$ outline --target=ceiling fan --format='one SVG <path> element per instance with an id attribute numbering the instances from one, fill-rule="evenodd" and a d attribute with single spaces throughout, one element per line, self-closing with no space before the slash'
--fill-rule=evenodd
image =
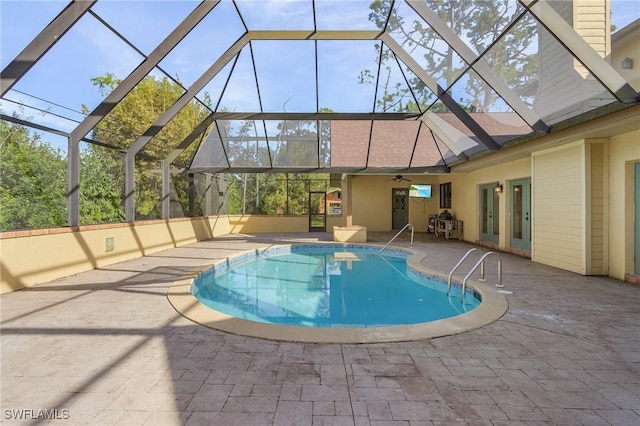
<path id="1" fill-rule="evenodd" d="M 397 175 L 393 178 L 388 180 L 389 181 L 394 180 L 392 181 L 399 182 L 404 181 L 411 182 L 411 180 L 403 177 L 402 175 Z"/>

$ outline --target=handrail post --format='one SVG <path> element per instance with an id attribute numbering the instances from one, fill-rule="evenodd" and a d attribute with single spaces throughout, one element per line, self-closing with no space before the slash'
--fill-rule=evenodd
<path id="1" fill-rule="evenodd" d="M 502 283 L 502 264 L 500 256 L 493 252 L 486 252 L 481 258 L 472 268 L 467 274 L 463 280 L 462 289 L 462 299 L 464 302 L 464 298 L 466 289 L 466 284 L 469 278 L 472 274 L 480 265 L 484 265 L 485 259 L 490 255 L 495 255 L 498 259 L 498 284 L 496 284 L 496 287 L 501 288 L 505 286 Z"/>
<path id="2" fill-rule="evenodd" d="M 502 264 L 501 259 L 500 257 L 496 255 L 498 259 L 498 284 L 496 284 L 496 287 L 501 288 L 505 287 L 504 286 L 502 282 Z"/>
<path id="3" fill-rule="evenodd" d="M 454 273 L 463 262 L 472 252 L 476 250 L 476 248 L 471 248 L 458 262 L 453 268 L 450 272 L 448 279 L 448 290 L 450 290 L 451 286 L 453 273 Z"/>
<path id="4" fill-rule="evenodd" d="M 396 235 L 389 240 L 389 242 L 376 254 L 381 254 L 404 230 L 408 227 L 412 228 L 411 229 L 411 240 L 410 245 L 411 249 L 413 247 L 414 235 L 414 229 L 413 225 L 410 224 L 412 223 L 407 223 Z"/>

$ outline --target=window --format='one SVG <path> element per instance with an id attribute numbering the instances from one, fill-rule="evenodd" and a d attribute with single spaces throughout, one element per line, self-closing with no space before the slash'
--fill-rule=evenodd
<path id="1" fill-rule="evenodd" d="M 451 207 L 451 182 L 447 182 L 449 183 L 440 184 L 440 205 L 439 207 L 443 209 L 450 209 Z"/>

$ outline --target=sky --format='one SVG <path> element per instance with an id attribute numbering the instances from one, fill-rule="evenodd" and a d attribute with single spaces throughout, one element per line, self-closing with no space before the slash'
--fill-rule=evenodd
<path id="1" fill-rule="evenodd" d="M 265 41 L 252 42 L 253 59 L 247 47 L 240 54 L 226 92 L 219 105 L 235 111 L 259 111 L 259 98 L 265 111 L 309 112 L 315 110 L 317 105 L 341 112 L 371 111 L 374 106 L 375 92 L 372 85 L 358 84 L 359 73 L 366 69 L 376 70 L 377 52 L 373 41 L 318 41 L 319 99 L 315 99 L 315 54 L 313 41 Z M 90 79 L 111 72 L 122 79 L 143 60 L 143 56 L 103 25 L 92 15 L 86 14 L 30 71 L 7 95 L 7 99 L 35 106 L 49 113 L 24 108 L 4 99 L 0 104 L 0 108 L 5 115 L 17 111 L 23 118 L 70 133 L 83 117 L 81 108 L 94 109 L 103 97 Z M 188 88 L 245 30 L 232 2 L 227 0 L 221 3 L 158 65 Z M 105 20 L 139 49 L 142 54 L 148 54 L 200 2 L 191 0 L 175 1 L 143 1 L 99 0 L 91 9 L 98 17 Z M 67 1 L 0 0 L 0 65 L 2 69 L 63 9 Z M 245 22 L 250 29 L 312 29 L 314 24 L 310 0 L 239 0 L 238 4 Z M 316 0 L 316 24 L 318 29 L 335 30 L 345 29 L 374 30 L 378 28 L 368 19 L 370 0 Z M 612 0 L 612 23 L 620 28 L 640 17 L 640 0 Z M 231 68 L 230 62 L 200 93 L 208 92 L 216 104 Z M 404 85 L 402 75 L 396 70 L 391 82 Z M 253 72 L 254 63 L 258 73 L 258 87 Z M 162 76 L 161 70 L 155 70 L 153 75 Z"/>

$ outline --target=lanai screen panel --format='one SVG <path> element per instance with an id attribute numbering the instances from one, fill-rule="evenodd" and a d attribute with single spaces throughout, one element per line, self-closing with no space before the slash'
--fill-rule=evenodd
<path id="1" fill-rule="evenodd" d="M 165 72 L 174 77 L 183 85 L 188 88 L 244 33 L 242 22 L 232 2 L 222 1 L 215 6 L 200 22 L 197 26 L 188 33 L 162 60 L 159 65 Z M 213 93 L 209 92 L 211 98 L 217 101 L 218 97 Z M 197 96 L 204 101 L 204 94 L 202 93 Z M 151 4 L 157 3 L 152 0 Z"/>
<path id="2" fill-rule="evenodd" d="M 272 168 L 272 162 L 264 122 L 260 120 L 248 120 L 244 121 L 232 120 L 226 121 L 218 120 L 218 127 L 225 151 L 231 167 L 244 168 L 250 167 L 263 168 Z"/>
<path id="3" fill-rule="evenodd" d="M 99 0 L 91 9 L 102 18 L 119 33 L 128 40 L 145 55 L 150 54 L 199 3 L 199 0 L 166 0 L 159 4 L 155 1 L 140 1 L 132 0 L 104 1 Z M 158 13 L 161 6 L 163 13 Z M 222 3 L 215 7 L 221 7 Z"/>
<path id="4" fill-rule="evenodd" d="M 450 152 L 448 148 L 445 145 L 439 146 L 437 142 L 436 137 L 424 123 L 420 123 L 420 127 L 418 131 L 418 138 L 412 155 L 410 167 L 421 167 L 446 166 L 443 156 Z"/>
<path id="5" fill-rule="evenodd" d="M 372 129 L 368 160 L 368 167 L 393 168 L 408 168 L 411 162 L 411 158 L 418 135 L 418 130 L 420 126 L 420 121 L 396 121 L 387 120 L 383 121 L 374 121 Z"/>
<path id="6" fill-rule="evenodd" d="M 223 122 L 216 122 L 214 124 L 204 140 L 200 143 L 196 153 L 190 166 L 193 169 L 208 170 L 206 169 L 219 170 L 225 169 L 229 167 L 226 150 L 221 138 L 221 126 L 227 126 L 227 124 Z"/>
<path id="7" fill-rule="evenodd" d="M 274 168 L 288 168 L 286 167 L 299 168 L 303 167 L 310 168 L 315 168 L 319 167 L 319 159 L 317 122 L 313 120 L 284 120 L 276 122 L 266 121 L 266 128 L 271 129 L 268 136 L 270 153 L 272 162 Z"/>
<path id="8" fill-rule="evenodd" d="M 314 27 L 313 6 L 311 1 L 251 1 L 240 1 L 236 2 L 242 18 L 248 29 L 255 30 L 312 30 Z"/>
<path id="9" fill-rule="evenodd" d="M 331 125 L 331 166 L 337 168 L 354 168 L 358 169 L 366 167 L 369 142 L 372 122 L 367 120 L 357 120 L 353 121 L 343 120 L 332 120 Z"/>
<path id="10" fill-rule="evenodd" d="M 372 30 L 379 29 L 375 22 L 368 18 L 371 12 L 370 6 L 373 3 L 369 0 L 353 0 L 345 1 L 323 0 L 315 0 L 316 26 L 318 30 Z"/>
<path id="11" fill-rule="evenodd" d="M 316 61 L 315 42 L 306 40 L 256 40 L 251 42 L 252 51 L 255 64 L 258 86 L 263 112 L 316 112 L 318 103 L 316 92 Z"/>
<path id="12" fill-rule="evenodd" d="M 396 13 L 389 22 L 387 31 L 400 46 L 409 53 L 414 60 L 425 70 L 429 77 L 436 81 L 442 88 L 446 89 L 457 79 L 468 66 L 459 53 L 454 50 L 441 35 L 437 33 L 434 29 L 405 2 L 394 2 Z M 429 2 L 440 7 L 451 8 L 454 4 L 450 2 Z M 428 104 L 436 101 L 435 95 L 427 98 Z"/>
<path id="13" fill-rule="evenodd" d="M 448 91 L 468 112 L 471 118 L 483 128 L 497 143 L 502 144 L 508 141 L 530 133 L 534 131 L 493 88 L 472 69 L 468 69 Z"/>
<path id="14" fill-rule="evenodd" d="M 378 57 L 377 50 L 380 46 L 380 42 L 364 40 L 322 40 L 317 42 L 318 48 L 318 100 L 320 109 L 326 109 L 332 112 L 344 113 L 355 112 L 373 112 L 376 93 L 375 81 L 360 82 L 361 73 L 368 72 L 377 73 L 377 61 Z"/>
<path id="15" fill-rule="evenodd" d="M 525 80 L 515 86 L 514 89 L 521 97 L 548 124 L 554 124 L 579 115 L 604 105 L 617 102 L 614 96 L 585 68 L 572 55 L 545 27 L 536 21 L 528 12 L 514 27 L 507 31 L 505 38 L 519 37 L 521 33 L 532 33 L 531 43 L 527 49 L 530 59 L 522 63 L 520 67 L 530 70 Z M 561 12 L 567 8 L 562 4 L 567 2 L 554 2 L 555 7 L 563 6 Z M 491 49 L 497 49 L 502 45 L 498 44 Z"/>
<path id="16" fill-rule="evenodd" d="M 23 118 L 28 118 L 31 122 L 70 132 L 85 117 L 86 109 L 91 110 L 101 102 L 116 85 L 104 84 L 100 77 L 108 77 L 108 73 L 121 78 L 133 70 L 144 58 L 107 28 L 95 17 L 87 12 L 13 87 L 3 98 L 2 111 L 10 114 L 14 112 Z M 4 49 L 6 37 L 2 36 L 2 51 Z M 4 16 L 5 2 L 2 3 L 2 15 Z M 6 58 L 9 63 L 14 58 Z M 3 52 L 3 64 L 6 59 Z"/>
<path id="17" fill-rule="evenodd" d="M 93 130 L 93 137 L 99 141 L 120 148 L 130 148 L 150 127 L 161 115 L 183 95 L 185 91 L 181 86 L 175 85 L 167 75 L 156 69 L 143 78 L 108 114 L 107 113 Z M 163 157 L 153 155 L 159 159 Z"/>
<path id="18" fill-rule="evenodd" d="M 164 125 L 160 130 L 143 148 L 140 152 L 158 158 L 164 158 L 184 140 L 189 135 L 193 132 L 196 128 L 211 112 L 207 106 L 195 99 L 185 105 L 166 125 Z M 188 147 L 187 150 L 193 150 L 193 147 Z"/>

